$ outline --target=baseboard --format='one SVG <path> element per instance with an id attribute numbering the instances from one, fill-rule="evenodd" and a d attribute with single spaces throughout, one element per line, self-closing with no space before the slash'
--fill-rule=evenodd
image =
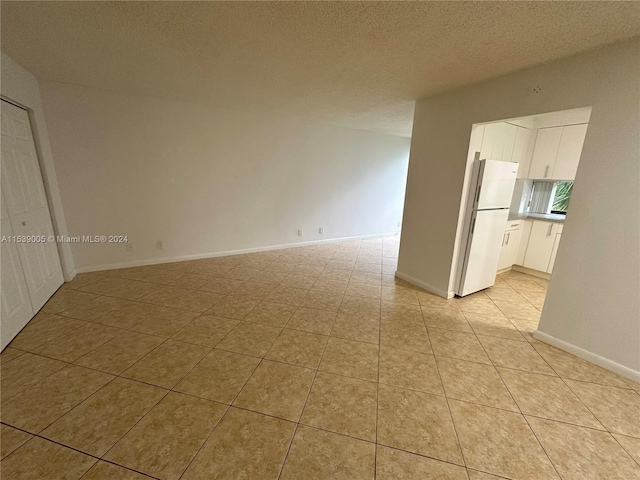
<path id="1" fill-rule="evenodd" d="M 532 334 L 535 339 L 565 351 L 590 362 L 640 384 L 640 372 L 593 353 L 540 331 L 537 330 Z"/>
<path id="2" fill-rule="evenodd" d="M 399 271 L 395 271 L 395 276 L 399 278 L 415 285 L 429 292 L 446 299 L 452 299 L 455 295 L 454 291 L 449 292 L 439 289 L 408 275 L 405 274 Z"/>
<path id="3" fill-rule="evenodd" d="M 511 266 L 509 267 L 508 267 L 501 269 L 497 271 L 497 275 L 508 272 L 509 271 L 513 270 L 513 267 Z"/>
<path id="4" fill-rule="evenodd" d="M 529 275 L 549 280 L 551 278 L 551 274 L 544 272 L 517 265 L 513 265 L 511 270 L 515 271 L 528 274 Z"/>
<path id="5" fill-rule="evenodd" d="M 76 268 L 75 273 L 84 273 L 142 266 L 156 265 L 160 264 L 202 259 L 267 251 L 278 250 L 303 246 L 340 242 L 362 239 L 378 238 L 398 235 L 399 232 L 393 232 L 326 239 L 267 246 L 225 251 L 167 257 L 116 263 Z"/>
<path id="6" fill-rule="evenodd" d="M 63 272 L 64 281 L 67 282 L 69 282 L 73 280 L 77 274 L 78 273 L 77 269 L 75 269 L 70 272 L 67 273 Z"/>

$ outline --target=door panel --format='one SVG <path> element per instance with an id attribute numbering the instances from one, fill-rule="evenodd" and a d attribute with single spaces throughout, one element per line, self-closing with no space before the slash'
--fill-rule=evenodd
<path id="1" fill-rule="evenodd" d="M 2 100 L 1 114 L 2 118 L 2 177 L 1 185 L 6 204 L 7 212 L 15 236 L 39 236 L 50 237 L 54 234 L 35 147 L 30 127 L 28 115 L 26 111 Z M 38 311 L 63 282 L 62 271 L 55 242 L 18 243 L 17 247 L 34 313 Z"/>
<path id="2" fill-rule="evenodd" d="M 17 245 L 13 243 L 3 242 L 0 245 L 0 281 L 2 285 L 0 292 L 0 350 L 4 348 L 26 324 L 34 315 L 18 252 Z M 6 208 L 6 202 L 0 196 L 1 219 L 0 217 L 2 236 L 13 236 L 13 232 Z"/>
<path id="3" fill-rule="evenodd" d="M 537 135 L 529 174 L 529 178 L 536 179 L 540 179 L 551 178 L 556 160 L 562 134 L 562 127 L 552 127 L 548 128 L 539 129 Z"/>

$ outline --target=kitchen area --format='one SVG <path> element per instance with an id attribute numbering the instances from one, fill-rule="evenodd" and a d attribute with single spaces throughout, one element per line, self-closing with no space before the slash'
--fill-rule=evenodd
<path id="1" fill-rule="evenodd" d="M 465 216 L 464 258 L 459 266 L 457 295 L 464 296 L 492 286 L 497 281 L 496 274 L 518 272 L 546 281 L 552 274 L 565 221 L 570 205 L 570 199 L 591 112 L 591 107 L 511 119 L 473 126 L 469 154 L 471 164 L 467 212 Z"/>

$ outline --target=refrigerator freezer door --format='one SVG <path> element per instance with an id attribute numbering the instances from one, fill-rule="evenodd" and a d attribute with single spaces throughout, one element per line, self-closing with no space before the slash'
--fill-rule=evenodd
<path id="1" fill-rule="evenodd" d="M 518 163 L 489 160 L 483 160 L 480 169 L 480 176 L 478 184 L 479 192 L 476 189 L 476 200 L 475 209 L 479 210 L 501 208 L 509 208 L 511 203 L 514 188 L 518 169 Z"/>
<path id="2" fill-rule="evenodd" d="M 500 209 L 496 210 L 475 211 L 472 223 L 472 233 L 470 232 L 465 258 L 465 263 L 457 295 L 464 296 L 489 287 L 494 284 L 500 257 L 504 232 L 509 213 L 509 209 Z"/>

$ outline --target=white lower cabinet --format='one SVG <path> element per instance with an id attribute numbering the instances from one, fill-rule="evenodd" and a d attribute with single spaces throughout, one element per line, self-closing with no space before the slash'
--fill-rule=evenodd
<path id="1" fill-rule="evenodd" d="M 557 244 L 559 243 L 562 224 L 541 220 L 534 220 L 528 242 L 524 259 L 523 266 L 532 269 L 544 272 L 551 273 L 555 259 L 555 252 L 557 252 Z"/>
<path id="2" fill-rule="evenodd" d="M 500 259 L 498 267 L 499 271 L 513 266 L 517 261 L 518 254 L 522 232 L 521 227 L 521 220 L 515 220 L 507 223 L 506 229 L 504 234 Z"/>

